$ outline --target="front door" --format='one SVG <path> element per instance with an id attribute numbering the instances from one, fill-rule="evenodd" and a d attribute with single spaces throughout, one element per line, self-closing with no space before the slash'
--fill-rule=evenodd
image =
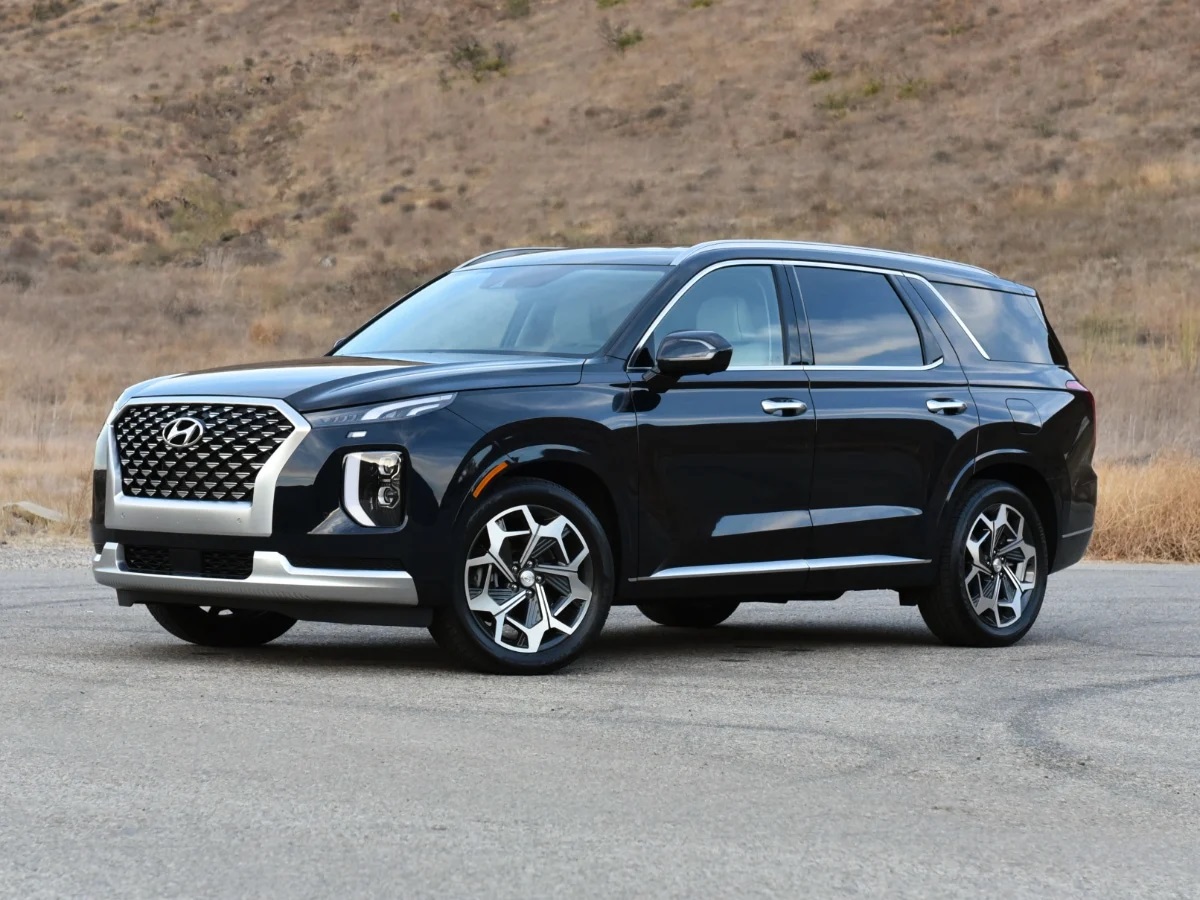
<path id="1" fill-rule="evenodd" d="M 812 403 L 805 371 L 790 358 L 786 330 L 794 327 L 794 308 L 779 301 L 786 290 L 786 270 L 768 265 L 736 264 L 713 268 L 689 285 L 655 326 L 646 346 L 651 355 L 664 336 L 679 330 L 700 330 L 718 333 L 735 348 L 729 370 L 713 375 L 683 376 L 663 391 L 635 385 L 634 404 L 638 421 L 640 470 L 640 530 L 639 581 L 655 582 L 654 592 L 704 594 L 797 591 L 803 586 L 810 527 L 808 508 L 814 439 Z"/>

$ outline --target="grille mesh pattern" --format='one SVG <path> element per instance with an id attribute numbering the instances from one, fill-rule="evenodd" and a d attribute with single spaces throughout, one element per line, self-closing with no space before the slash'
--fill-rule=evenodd
<path id="1" fill-rule="evenodd" d="M 246 551 L 198 551 L 134 545 L 125 545 L 123 558 L 130 569 L 137 572 L 172 575 L 188 575 L 212 578 L 247 579 L 253 572 L 253 553 Z"/>
<path id="2" fill-rule="evenodd" d="M 129 567 L 135 571 L 170 574 L 172 570 L 169 551 L 165 548 L 133 546 L 126 545 L 124 553 L 126 562 Z"/>
<path id="3" fill-rule="evenodd" d="M 252 501 L 253 482 L 262 467 L 295 428 L 279 410 L 268 406 L 199 403 L 191 404 L 132 404 L 118 416 L 113 425 L 119 454 L 123 492 L 130 496 L 167 499 L 224 501 Z M 203 435 L 196 445 L 183 449 L 172 448 L 162 440 L 166 425 L 180 417 L 192 417 L 205 424 Z"/>
<path id="4" fill-rule="evenodd" d="M 253 566 L 253 554 L 249 552 L 235 552 L 206 551 L 201 553 L 201 574 L 207 577 L 220 578 L 243 579 L 247 578 L 252 574 Z"/>

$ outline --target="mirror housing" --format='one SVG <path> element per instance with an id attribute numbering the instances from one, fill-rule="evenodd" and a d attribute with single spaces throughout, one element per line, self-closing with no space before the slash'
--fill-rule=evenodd
<path id="1" fill-rule="evenodd" d="M 334 342 L 330 351 L 329 352 L 330 354 L 334 353 L 346 344 L 349 339 L 348 337 L 341 337 Z"/>
<path id="2" fill-rule="evenodd" d="M 715 332 L 701 331 L 681 331 L 671 333 L 662 339 L 655 356 L 654 374 L 673 378 L 693 374 L 713 374 L 726 370 L 731 362 L 733 350 L 728 341 Z"/>

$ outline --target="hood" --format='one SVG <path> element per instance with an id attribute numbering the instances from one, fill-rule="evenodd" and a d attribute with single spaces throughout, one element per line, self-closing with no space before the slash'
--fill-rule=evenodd
<path id="1" fill-rule="evenodd" d="M 400 359 L 392 359 L 336 356 L 229 367 L 171 376 L 140 385 L 129 393 L 135 397 L 196 396 L 249 397 L 283 400 L 299 412 L 304 412 L 404 399 L 429 394 L 493 388 L 576 384 L 581 380 L 583 360 L 574 358 L 453 353 L 416 355 Z"/>

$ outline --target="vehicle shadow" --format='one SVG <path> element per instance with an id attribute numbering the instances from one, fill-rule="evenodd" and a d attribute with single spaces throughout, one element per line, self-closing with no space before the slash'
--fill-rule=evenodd
<path id="1" fill-rule="evenodd" d="M 728 623 L 708 629 L 662 627 L 649 623 L 642 625 L 627 624 L 603 632 L 594 646 L 588 650 L 588 657 L 595 659 L 633 656 L 678 655 L 725 657 L 754 652 L 800 653 L 856 647 L 928 647 L 935 641 L 922 627 L 897 624 L 855 622 L 851 623 L 804 624 L 794 623 Z"/>
<path id="2" fill-rule="evenodd" d="M 210 662 L 222 664 L 226 661 L 244 666 L 279 667 L 301 669 L 335 669 L 347 671 L 389 669 L 437 672 L 463 671 L 422 629 L 366 629 L 358 632 L 341 630 L 322 636 L 301 633 L 261 647 L 243 648 L 213 648 L 196 646 L 168 639 L 164 642 L 141 643 L 131 648 L 129 653 L 152 665 L 195 665 Z"/>
<path id="3" fill-rule="evenodd" d="M 625 621 L 606 628 L 582 659 L 593 665 L 636 659 L 670 658 L 696 660 L 741 661 L 763 653 L 790 654 L 860 648 L 930 647 L 936 642 L 924 629 L 915 625 L 878 623 L 797 624 L 789 623 L 730 623 L 705 629 L 663 627 L 649 622 Z M 421 629 L 343 629 L 322 634 L 299 632 L 260 648 L 206 648 L 171 641 L 139 643 L 128 649 L 131 654 L 153 665 L 193 665 L 227 661 L 244 666 L 282 667 L 299 669 L 376 670 L 380 669 L 456 673 L 465 671 Z"/>

